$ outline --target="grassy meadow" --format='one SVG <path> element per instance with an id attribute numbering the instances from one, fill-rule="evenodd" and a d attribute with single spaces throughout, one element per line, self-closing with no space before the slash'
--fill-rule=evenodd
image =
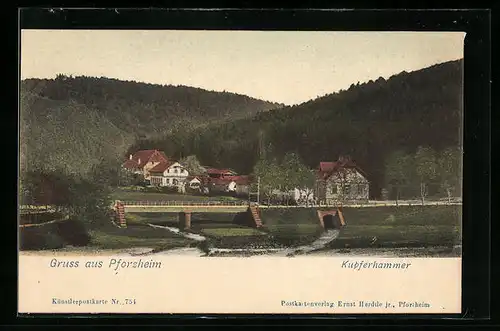
<path id="1" fill-rule="evenodd" d="M 453 246 L 461 243 L 461 225 L 462 219 L 461 206 L 401 206 L 393 207 L 342 208 L 343 214 L 347 224 L 342 230 L 339 237 L 331 244 L 334 248 L 347 247 L 380 247 L 425 246 Z M 271 234 L 285 242 L 302 244 L 315 239 L 321 233 L 322 229 L 319 225 L 319 221 L 315 210 L 311 208 L 296 208 L 287 210 L 279 209 L 264 209 L 261 216 L 265 226 Z"/>

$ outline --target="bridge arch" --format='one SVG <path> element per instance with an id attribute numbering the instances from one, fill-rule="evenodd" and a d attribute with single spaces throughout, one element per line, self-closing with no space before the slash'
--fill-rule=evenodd
<path id="1" fill-rule="evenodd" d="M 345 225 L 345 223 L 342 212 L 338 209 L 334 210 L 318 210 L 317 212 L 319 221 L 322 227 L 326 230 L 339 229 Z"/>

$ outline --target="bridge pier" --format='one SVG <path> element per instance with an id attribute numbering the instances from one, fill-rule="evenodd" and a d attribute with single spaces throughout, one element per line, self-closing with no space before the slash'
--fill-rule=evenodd
<path id="1" fill-rule="evenodd" d="M 183 211 L 185 212 L 181 212 L 178 214 L 179 220 L 179 229 L 182 230 L 189 230 L 191 227 L 191 212 L 187 211 Z"/>
<path id="2" fill-rule="evenodd" d="M 323 211 L 319 210 L 317 211 L 318 217 L 320 224 L 324 230 L 327 230 L 333 228 L 340 228 L 344 226 L 345 226 L 345 221 L 343 215 L 343 213 L 339 209 L 335 210 L 331 210 Z M 334 220 L 338 217 L 338 221 Z"/>

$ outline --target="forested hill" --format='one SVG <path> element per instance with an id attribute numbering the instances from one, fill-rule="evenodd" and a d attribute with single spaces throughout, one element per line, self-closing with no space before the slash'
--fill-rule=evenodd
<path id="1" fill-rule="evenodd" d="M 186 128 L 191 126 L 204 125 L 208 123 L 249 117 L 259 112 L 279 107 L 281 105 L 237 94 L 226 92 L 217 92 L 191 87 L 167 85 L 167 86 L 112 79 L 102 77 L 98 78 L 81 76 L 73 77 L 58 75 L 57 79 L 27 79 L 22 82 L 22 91 L 30 92 L 43 98 L 56 101 L 66 101 L 71 100 L 88 108 L 95 110 L 118 128 L 128 133 L 149 137 L 164 133 L 171 128 L 178 127 Z"/>
<path id="2" fill-rule="evenodd" d="M 143 137 L 164 136 L 168 130 L 178 127 L 188 130 L 199 126 L 250 117 L 261 111 L 279 107 L 280 105 L 232 93 L 222 92 L 213 92 L 201 89 L 182 86 L 164 86 L 115 80 L 106 78 L 70 77 L 60 75 L 55 79 L 28 79 L 21 82 L 20 127 L 21 132 L 20 143 L 21 164 L 22 168 L 64 169 L 69 173 L 85 174 L 93 166 L 103 163 L 120 164 L 128 147 L 138 138 Z"/>
<path id="3" fill-rule="evenodd" d="M 161 139 L 139 141 L 131 150 L 139 148 L 161 148 L 168 154 L 180 156 L 196 154 L 202 163 L 233 168 L 242 173 L 250 173 L 259 155 L 260 146 L 265 146 L 267 155 L 278 158 L 290 151 L 298 152 L 304 163 L 310 167 L 316 167 L 320 161 L 334 161 L 341 154 L 349 154 L 367 173 L 372 184 L 372 196 L 378 196 L 384 180 L 384 162 L 389 154 L 398 150 L 412 152 L 419 146 L 429 146 L 439 151 L 446 147 L 460 145 L 461 132 L 462 88 L 462 60 L 443 63 L 410 73 L 402 72 L 386 80 L 382 78 L 364 83 L 353 84 L 346 90 L 324 96 L 296 106 L 282 108 L 258 114 L 252 118 L 206 127 L 191 133 L 182 130 Z"/>

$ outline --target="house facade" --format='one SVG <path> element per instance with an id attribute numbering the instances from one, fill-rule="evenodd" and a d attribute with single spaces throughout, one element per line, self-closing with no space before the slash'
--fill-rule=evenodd
<path id="1" fill-rule="evenodd" d="M 236 195 L 248 195 L 249 191 L 250 180 L 248 176 L 233 175 L 235 173 L 231 171 L 223 174 L 219 173 L 215 176 L 209 176 L 209 188 L 211 193 L 228 193 Z"/>
<path id="2" fill-rule="evenodd" d="M 369 197 L 369 182 L 366 175 L 361 168 L 354 163 L 349 157 L 340 157 L 338 161 L 334 162 L 320 162 L 317 174 L 315 193 L 317 202 L 325 204 L 334 204 L 344 202 L 359 202 L 368 201 Z"/>
<path id="3" fill-rule="evenodd" d="M 158 164 L 154 167 L 149 170 L 150 176 L 150 183 L 155 186 L 176 188 L 180 192 L 185 192 L 186 180 L 189 174 L 185 167 L 178 162 L 174 161 L 168 162 L 162 162 Z"/>
<path id="4" fill-rule="evenodd" d="M 133 173 L 141 175 L 147 180 L 150 180 L 150 170 L 161 163 L 168 162 L 168 159 L 164 153 L 160 151 L 156 150 L 141 150 L 129 155 L 129 159 L 124 163 L 122 164 L 122 168 Z"/>
<path id="5" fill-rule="evenodd" d="M 186 184 L 189 189 L 194 190 L 200 190 L 201 188 L 202 181 L 201 180 L 198 176 L 190 176 L 186 177 Z"/>

